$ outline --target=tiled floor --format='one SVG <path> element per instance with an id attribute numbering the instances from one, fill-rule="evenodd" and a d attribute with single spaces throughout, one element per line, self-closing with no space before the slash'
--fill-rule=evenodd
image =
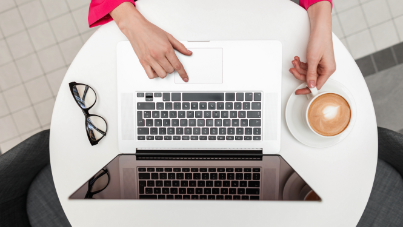
<path id="1" fill-rule="evenodd" d="M 54 102 L 61 82 L 70 64 L 81 47 L 92 34 L 95 29 L 89 29 L 87 19 L 90 0 L 0 0 L 0 151 L 4 153 L 18 143 L 39 131 L 49 129 Z"/>
<path id="2" fill-rule="evenodd" d="M 26 138 L 39 131 L 49 128 L 54 102 L 61 82 L 70 64 L 81 47 L 95 30 L 88 28 L 87 20 L 89 0 L 0 0 L 0 154 L 5 152 Z M 373 98 L 379 125 L 396 130 L 403 130 L 403 119 L 400 119 L 403 108 L 399 101 L 402 96 L 403 78 L 401 65 L 393 68 L 388 68 L 401 63 L 403 48 L 402 44 L 391 48 L 390 47 L 403 41 L 403 3 L 399 0 L 334 0 L 334 8 L 332 13 L 333 23 L 333 31 L 341 40 L 357 61 L 365 76 Z M 387 79 L 387 91 L 394 90 L 389 93 L 382 90 L 375 83 L 384 83 L 383 78 Z"/>

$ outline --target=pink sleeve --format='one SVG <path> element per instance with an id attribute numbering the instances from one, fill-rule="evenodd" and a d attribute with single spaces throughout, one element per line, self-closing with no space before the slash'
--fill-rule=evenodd
<path id="1" fill-rule="evenodd" d="M 130 2 L 135 5 L 135 4 L 134 0 L 91 0 L 90 6 L 89 9 L 88 19 L 89 27 L 94 27 L 100 25 L 102 25 L 112 20 L 113 20 L 109 13 L 118 6 L 124 2 Z"/>
<path id="2" fill-rule="evenodd" d="M 329 1 L 331 4 L 332 9 L 333 7 L 333 5 L 332 0 L 299 0 L 299 5 L 307 10 L 308 10 L 309 7 L 314 4 L 321 1 Z"/>

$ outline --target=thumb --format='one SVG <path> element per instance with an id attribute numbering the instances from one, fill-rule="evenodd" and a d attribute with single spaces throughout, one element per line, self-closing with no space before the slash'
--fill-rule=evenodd
<path id="1" fill-rule="evenodd" d="M 316 87 L 317 76 L 317 72 L 318 62 L 312 62 L 312 61 L 308 63 L 308 68 L 306 76 L 306 82 L 308 86 L 308 87 L 312 88 Z"/>
<path id="2" fill-rule="evenodd" d="M 192 53 L 191 51 L 187 49 L 184 45 L 172 36 L 173 35 L 168 34 L 168 39 L 173 47 L 175 49 L 181 53 L 185 55 L 191 55 Z"/>

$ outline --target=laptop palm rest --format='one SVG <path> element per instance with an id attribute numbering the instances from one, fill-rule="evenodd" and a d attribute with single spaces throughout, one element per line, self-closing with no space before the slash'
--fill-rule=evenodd
<path id="1" fill-rule="evenodd" d="M 223 48 L 188 48 L 194 53 L 190 56 L 185 56 L 178 52 L 176 54 L 178 58 L 184 67 L 189 77 L 189 80 L 187 84 L 219 84 L 223 83 Z M 174 80 L 176 84 L 185 84 L 181 78 L 175 70 L 175 80 Z"/>

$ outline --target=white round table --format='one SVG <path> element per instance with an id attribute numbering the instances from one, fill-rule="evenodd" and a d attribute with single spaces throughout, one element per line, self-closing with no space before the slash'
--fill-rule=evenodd
<path id="1" fill-rule="evenodd" d="M 304 61 L 309 33 L 309 20 L 305 10 L 292 2 L 285 0 L 222 0 L 218 1 L 212 0 L 147 0 L 137 2 L 138 9 L 152 22 L 171 33 L 179 40 L 244 40 L 265 39 L 280 40 L 283 45 L 283 70 L 282 89 L 282 120 L 281 127 L 282 139 L 280 155 L 291 165 L 322 198 L 322 202 L 302 202 L 268 201 L 249 202 L 237 201 L 157 201 L 123 200 L 69 200 L 68 197 L 95 173 L 115 157 L 119 153 L 117 141 L 117 97 L 116 66 L 116 43 L 126 39 L 113 21 L 99 28 L 83 47 L 71 65 L 63 81 L 56 100 L 51 124 L 50 153 L 53 178 L 61 204 L 72 226 L 211 226 L 356 226 L 368 201 L 375 175 L 377 159 L 377 129 L 374 109 L 368 89 L 361 73 L 354 60 L 336 36 L 333 36 L 337 70 L 332 77 L 348 88 L 356 100 L 358 116 L 353 130 L 345 140 L 334 146 L 324 149 L 315 149 L 299 143 L 291 134 L 287 127 L 284 116 L 286 103 L 291 93 L 301 82 L 296 80 L 288 71 L 294 56 L 301 56 Z M 89 142 L 85 130 L 84 117 L 72 97 L 67 84 L 72 81 L 85 83 L 95 88 L 99 99 L 90 112 L 104 117 L 108 122 L 109 128 L 107 136 L 97 145 L 92 147 Z"/>

